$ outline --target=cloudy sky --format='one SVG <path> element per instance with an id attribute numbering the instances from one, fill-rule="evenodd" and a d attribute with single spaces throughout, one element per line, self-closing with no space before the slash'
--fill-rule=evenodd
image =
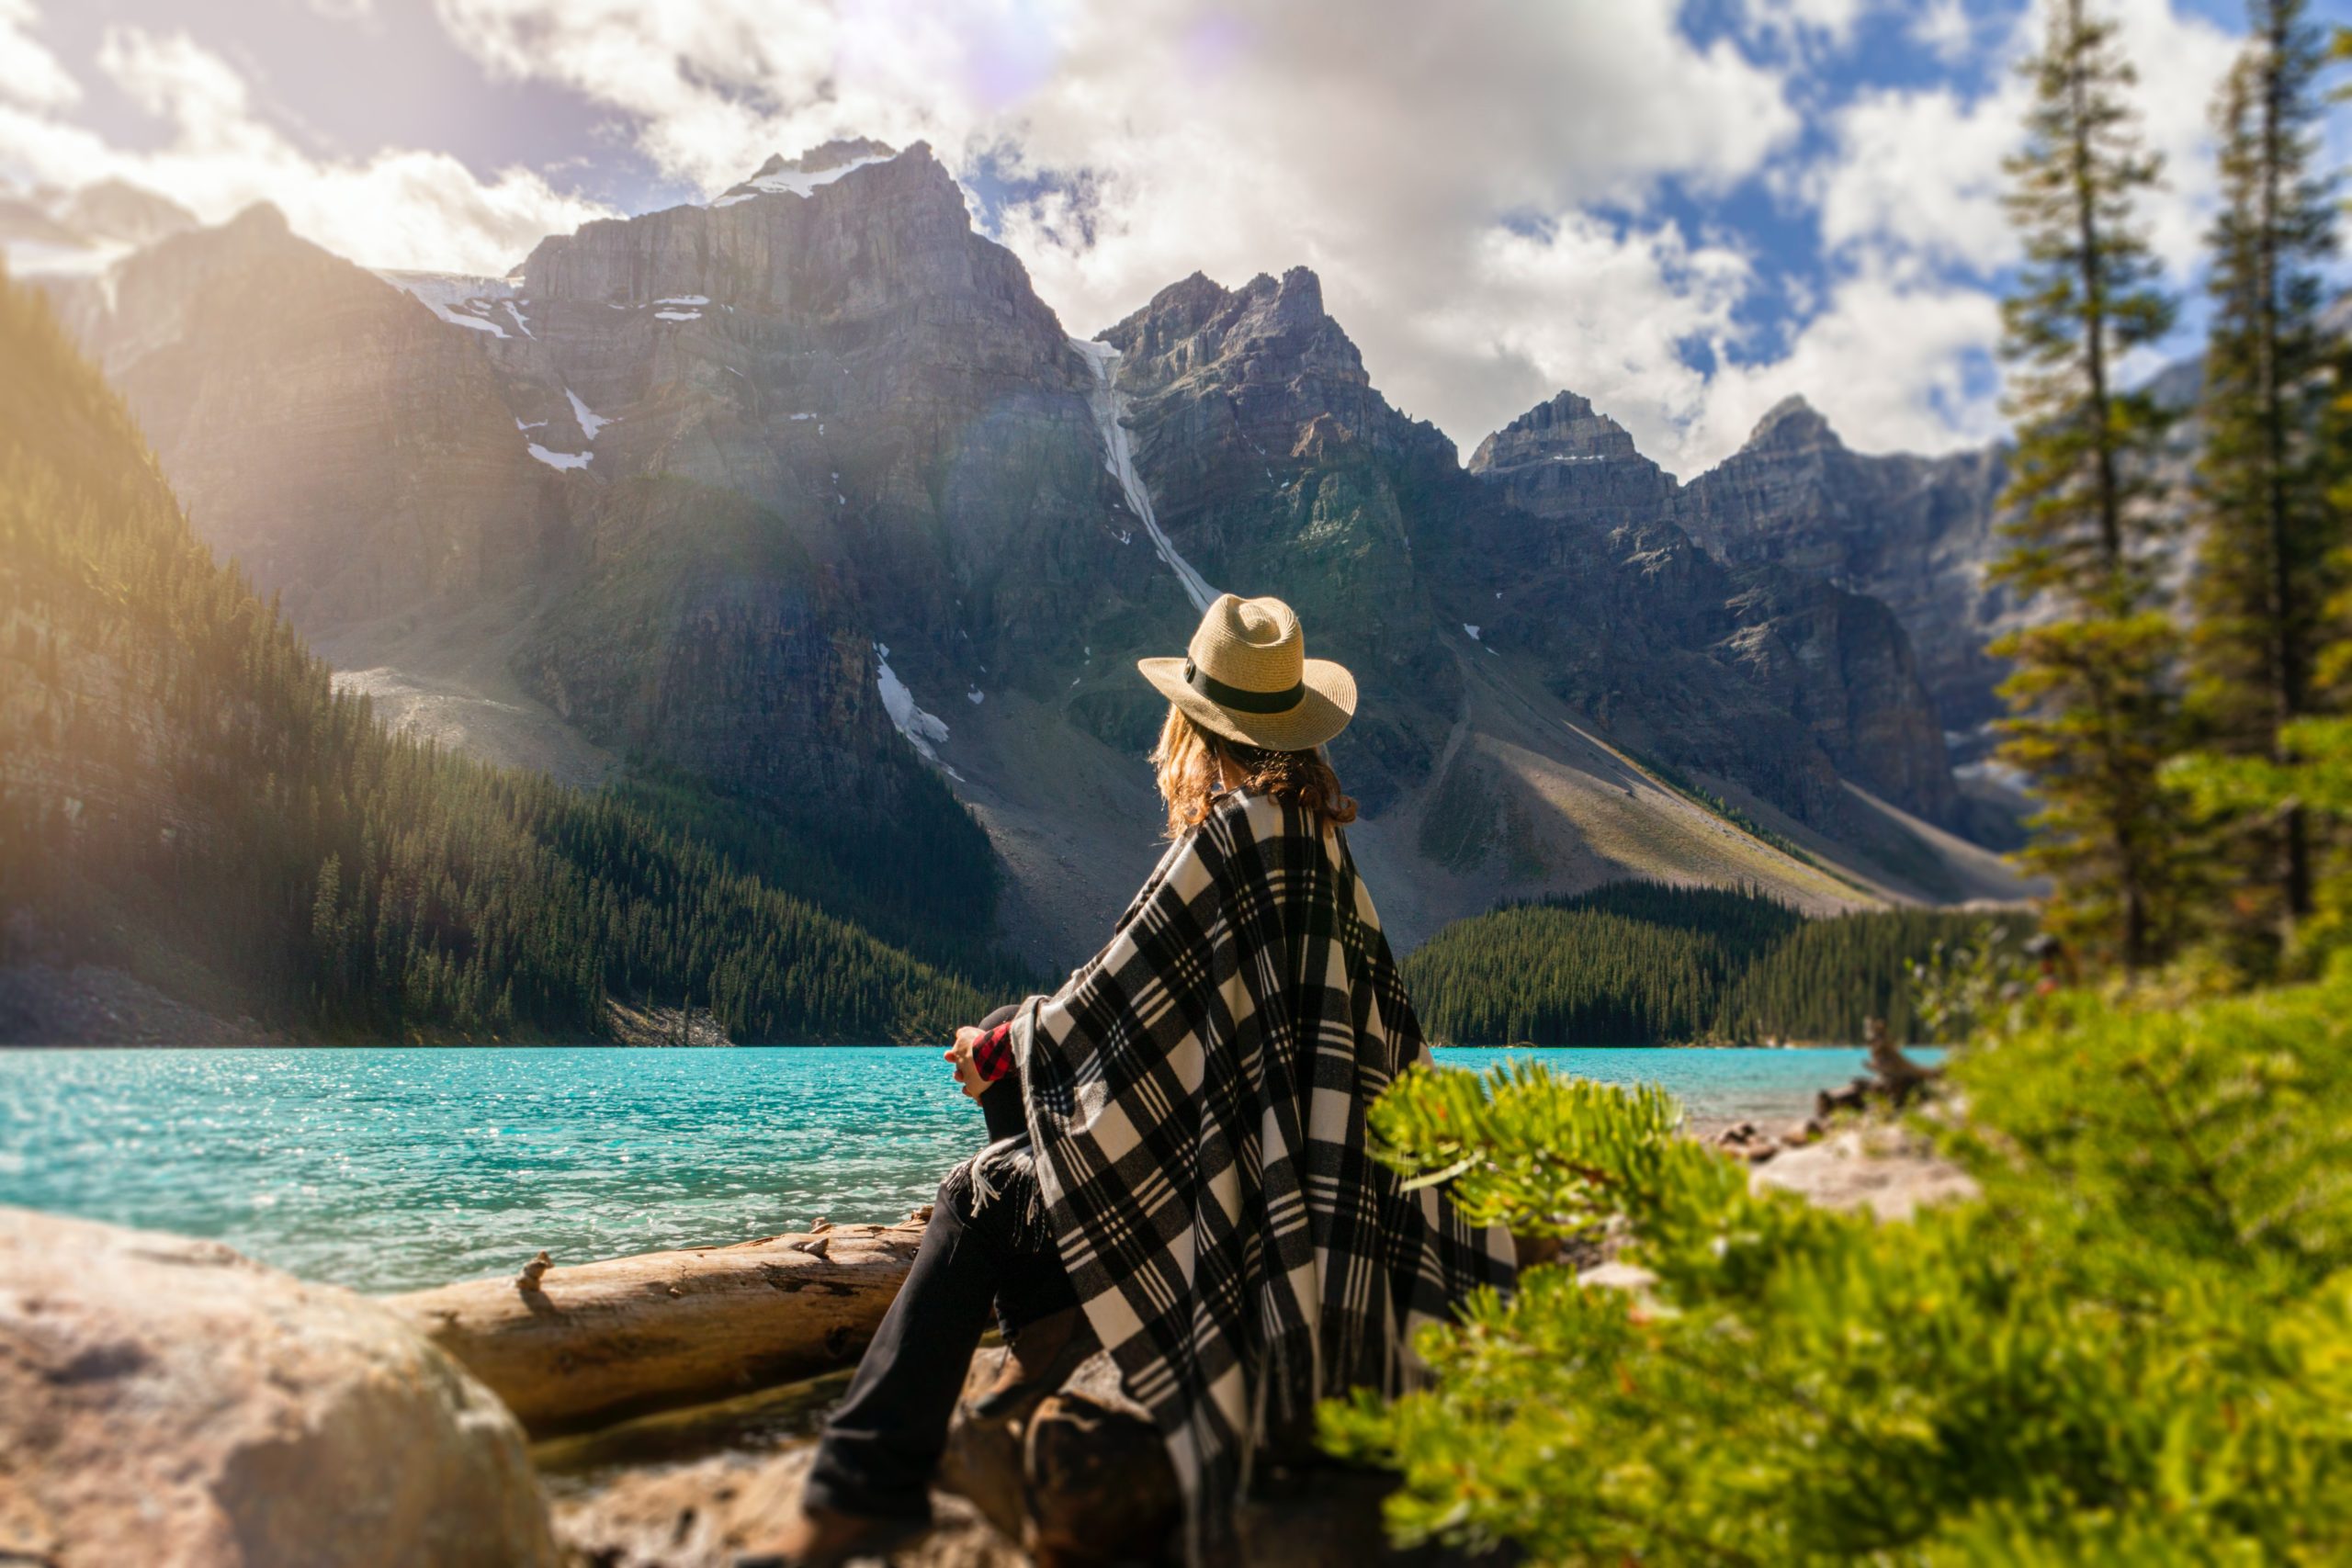
<path id="1" fill-rule="evenodd" d="M 308 237 L 366 264 L 503 273 L 541 236 L 596 217 L 708 198 L 778 149 L 790 154 L 838 133 L 928 141 L 970 190 L 978 220 L 1018 253 L 1068 327 L 1091 334 L 1194 269 L 1234 286 L 1258 272 L 1311 265 L 1384 391 L 1463 445 L 1564 386 L 1589 395 L 1671 469 L 1692 475 L 1736 447 L 1773 401 L 1802 390 L 1860 448 L 1947 450 L 1999 430 L 1995 291 L 2014 254 L 1996 200 L 2021 102 L 2013 65 L 2041 26 L 2034 0 L 0 0 L 0 183 L 69 185 L 112 174 L 166 192 L 210 221 L 266 197 Z M 2243 20 L 2238 0 L 2108 0 L 2139 63 L 2148 131 L 2170 172 L 2151 228 L 2177 284 L 2191 288 L 2212 190 L 2207 109 Z M 2352 0 L 2324 0 L 2322 20 L 2352 22 Z"/>

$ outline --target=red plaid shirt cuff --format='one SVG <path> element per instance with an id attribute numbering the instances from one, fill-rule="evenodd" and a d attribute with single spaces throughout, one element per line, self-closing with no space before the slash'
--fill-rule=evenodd
<path id="1" fill-rule="evenodd" d="M 992 1083 L 1012 1074 L 1014 1064 L 1010 1041 L 1010 1023 L 999 1025 L 982 1037 L 974 1046 L 974 1064 L 983 1081 Z"/>

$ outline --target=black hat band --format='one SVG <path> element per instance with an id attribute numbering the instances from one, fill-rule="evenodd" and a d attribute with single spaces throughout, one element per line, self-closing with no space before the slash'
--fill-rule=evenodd
<path id="1" fill-rule="evenodd" d="M 1273 693 L 1256 692 L 1228 685 L 1200 671 L 1189 656 L 1184 662 L 1184 681 L 1192 689 L 1222 706 L 1237 712 L 1269 715 L 1289 712 L 1302 702 L 1306 692 L 1303 681 L 1283 691 Z"/>

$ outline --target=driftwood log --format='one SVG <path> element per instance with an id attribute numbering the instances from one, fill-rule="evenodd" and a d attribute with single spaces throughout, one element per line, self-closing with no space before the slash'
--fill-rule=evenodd
<path id="1" fill-rule="evenodd" d="M 568 1267 L 529 1267 L 517 1278 L 470 1281 L 386 1299 L 387 1303 L 498 1394 L 535 1438 L 580 1430 L 638 1414 L 815 1375 L 850 1363 L 863 1349 L 906 1276 L 922 1233 L 920 1224 L 831 1226 L 817 1234 L 780 1235 L 723 1247 L 650 1254 Z"/>

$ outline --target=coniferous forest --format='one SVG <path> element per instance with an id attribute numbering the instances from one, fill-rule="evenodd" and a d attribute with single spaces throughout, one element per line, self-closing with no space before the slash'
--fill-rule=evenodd
<path id="1" fill-rule="evenodd" d="M 1002 984 L 1012 969 L 969 944 L 934 943 L 954 967 L 941 967 L 784 891 L 723 849 L 758 839 L 741 808 L 648 786 L 586 795 L 536 776 L 479 765 L 386 730 L 363 699 L 341 694 L 282 615 L 198 542 L 128 414 L 27 289 L 0 285 L 0 911 L 38 911 L 44 942 L 320 1038 L 594 1039 L 606 1032 L 606 998 L 707 1010 L 738 1042 L 934 1038 L 987 1010 L 978 984 Z"/>
<path id="2" fill-rule="evenodd" d="M 1867 1019 L 1883 1018 L 1898 1042 L 1922 1039 L 1915 1015 L 1915 970 L 1943 953 L 1981 947 L 2004 930 L 2018 935 L 2025 918 L 1921 910 L 1870 911 L 1815 920 L 1760 893 L 1627 881 L 1579 894 L 1501 909 L 1447 927 L 1404 961 L 1405 974 L 1430 1038 L 1459 1044 L 1618 1045 L 1694 1043 L 1850 1043 L 1861 1040 Z"/>

